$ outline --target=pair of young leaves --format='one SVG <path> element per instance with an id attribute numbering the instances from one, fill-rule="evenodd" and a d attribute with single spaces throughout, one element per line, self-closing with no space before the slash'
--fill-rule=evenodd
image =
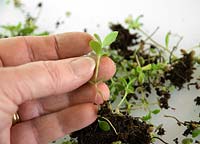
<path id="1" fill-rule="evenodd" d="M 100 38 L 99 35 L 95 34 L 94 35 L 94 36 L 96 40 L 91 40 L 89 44 L 92 49 L 96 54 L 98 56 L 102 56 L 104 55 L 103 48 L 107 47 L 108 46 L 113 43 L 116 39 L 118 35 L 118 33 L 119 32 L 115 31 L 110 33 L 104 38 L 103 42 Z"/>

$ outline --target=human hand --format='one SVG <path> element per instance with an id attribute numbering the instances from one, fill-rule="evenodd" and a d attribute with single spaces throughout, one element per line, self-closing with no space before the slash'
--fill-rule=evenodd
<path id="1" fill-rule="evenodd" d="M 93 74 L 95 66 L 95 62 L 93 59 L 86 57 L 79 57 L 91 51 L 88 44 L 92 37 L 85 33 L 67 33 L 59 35 L 42 37 L 21 37 L 5 39 L 0 39 L 0 122 L 0 144 L 44 144 L 62 136 L 82 128 L 92 123 L 97 117 L 97 106 L 92 103 L 101 104 L 103 101 L 96 91 L 95 86 L 87 83 L 91 78 Z M 99 78 L 108 79 L 112 77 L 115 71 L 115 64 L 107 57 L 103 57 L 101 61 L 99 73 Z M 98 89 L 103 92 L 104 97 L 108 99 L 109 95 L 109 90 L 105 83 L 98 84 Z M 12 127 L 12 117 L 17 111 L 22 121 Z"/>

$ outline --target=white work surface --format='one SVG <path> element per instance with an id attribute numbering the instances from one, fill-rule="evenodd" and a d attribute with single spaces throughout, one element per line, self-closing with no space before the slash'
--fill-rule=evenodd
<path id="1" fill-rule="evenodd" d="M 130 14 L 135 17 L 143 13 L 144 17 L 142 21 L 144 24 L 144 30 L 150 33 L 158 26 L 160 27 L 159 31 L 155 34 L 154 39 L 163 44 L 165 35 L 169 30 L 174 33 L 176 33 L 185 37 L 180 46 L 183 48 L 189 48 L 200 43 L 200 0 L 24 0 L 25 8 L 33 14 L 36 14 L 36 5 L 39 1 L 43 2 L 44 6 L 39 19 L 38 24 L 40 26 L 40 30 L 48 30 L 54 33 L 73 31 L 83 31 L 84 28 L 87 28 L 89 33 L 99 33 L 102 37 L 109 32 L 108 23 L 111 22 L 118 22 L 123 23 L 125 18 Z M 193 100 L 198 95 L 200 95 L 200 91 L 193 89 L 189 93 L 186 89 L 184 90 L 174 92 L 169 104 L 177 109 L 175 111 L 171 110 L 164 111 L 155 117 L 152 122 L 157 124 L 163 123 L 165 128 L 167 129 L 167 134 L 162 138 L 172 144 L 171 140 L 182 134 L 183 128 L 177 126 L 175 120 L 163 118 L 163 114 L 176 115 L 181 120 L 199 120 L 198 115 L 200 111 L 200 107 L 195 106 Z M 0 25 L 5 24 L 17 23 L 23 19 L 23 17 L 19 11 L 10 6 L 6 6 L 4 1 L 0 0 Z M 55 31 L 55 22 L 58 20 L 65 20 L 65 24 Z M 65 17 L 66 10 L 71 12 L 71 16 L 68 18 Z M 162 142 L 157 142 L 155 143 L 159 144 Z"/>

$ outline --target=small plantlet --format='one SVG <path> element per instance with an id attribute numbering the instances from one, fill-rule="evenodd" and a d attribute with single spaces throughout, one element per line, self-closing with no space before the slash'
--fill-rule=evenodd
<path id="1" fill-rule="evenodd" d="M 140 23 L 140 18 L 144 17 L 142 16 L 144 15 L 141 15 L 139 16 L 135 19 L 132 18 L 132 16 L 127 17 L 125 21 L 129 26 L 130 29 L 139 29 L 142 25 L 141 21 Z"/>
<path id="2" fill-rule="evenodd" d="M 108 46 L 114 42 L 116 40 L 118 33 L 119 32 L 115 31 L 107 35 L 103 41 L 103 43 L 101 40 L 98 34 L 94 34 L 94 36 L 96 40 L 91 40 L 89 43 L 90 46 L 95 53 L 97 57 L 96 67 L 95 76 L 95 82 L 97 79 L 98 73 L 100 60 L 103 55 L 105 54 L 103 50 L 103 48 L 107 47 Z"/>
<path id="3" fill-rule="evenodd" d="M 98 34 L 94 34 L 95 40 L 91 40 L 89 43 L 89 44 L 93 51 L 96 55 L 96 65 L 94 77 L 94 81 L 91 83 L 94 83 L 97 91 L 98 91 L 101 96 L 101 92 L 99 92 L 99 90 L 97 88 L 98 79 L 97 79 L 99 71 L 100 60 L 103 55 L 105 54 L 103 50 L 103 48 L 107 47 L 108 46 L 114 42 L 116 40 L 118 33 L 119 32 L 115 31 L 107 35 L 103 41 L 101 41 L 100 36 Z M 102 96 L 104 100 L 106 99 Z"/>
<path id="4" fill-rule="evenodd" d="M 93 82 L 95 85 L 97 91 L 102 97 L 105 102 L 105 99 L 103 95 L 101 93 L 97 88 L 98 78 L 97 80 L 99 69 L 100 61 L 101 57 L 105 54 L 103 50 L 103 49 L 111 44 L 116 40 L 118 33 L 119 32 L 115 31 L 113 32 L 112 32 L 105 37 L 103 41 L 101 39 L 99 35 L 98 34 L 94 34 L 95 40 L 91 40 L 89 43 L 89 44 L 93 51 L 96 55 L 97 58 L 96 63 L 96 67 L 94 77 L 94 82 Z M 108 131 L 110 130 L 110 126 L 116 131 L 111 122 L 107 119 L 102 117 L 102 118 L 106 120 L 98 120 L 99 127 L 104 131 Z"/>

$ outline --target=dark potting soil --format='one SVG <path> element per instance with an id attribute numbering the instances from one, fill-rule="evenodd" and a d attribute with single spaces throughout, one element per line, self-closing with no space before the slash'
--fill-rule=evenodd
<path id="1" fill-rule="evenodd" d="M 147 53 L 147 55 L 144 51 L 144 47 L 145 43 L 141 38 L 141 36 L 137 33 L 130 33 L 129 29 L 124 28 L 121 24 L 111 24 L 110 28 L 114 31 L 118 31 L 119 33 L 117 38 L 115 42 L 111 44 L 110 48 L 116 50 L 117 50 L 119 55 L 123 56 L 124 59 L 136 61 L 135 59 L 131 58 L 135 52 L 134 50 L 130 50 L 129 47 L 137 45 L 141 47 L 140 48 L 137 52 L 138 58 L 142 57 L 145 62 L 143 65 L 146 65 L 151 63 L 155 63 L 162 62 L 163 60 L 161 55 L 152 56 Z M 183 56 L 175 61 L 174 60 L 171 64 L 172 68 L 170 71 L 166 72 L 164 79 L 170 80 L 173 85 L 180 89 L 183 88 L 184 83 L 190 82 L 192 78 L 193 79 L 192 75 L 195 69 L 194 66 L 194 51 L 192 51 L 188 53 L 184 50 L 181 50 Z M 154 45 L 150 45 L 150 49 L 154 49 L 157 50 L 157 49 Z"/>
<path id="2" fill-rule="evenodd" d="M 166 79 L 169 79 L 173 85 L 174 85 L 180 89 L 183 88 L 183 85 L 193 79 L 192 74 L 193 74 L 195 69 L 194 66 L 194 51 L 189 52 L 191 53 L 186 53 L 183 49 L 182 51 L 183 57 L 177 60 L 177 62 L 174 62 L 173 66 L 172 64 L 172 70 L 167 73 L 166 74 Z"/>
<path id="3" fill-rule="evenodd" d="M 157 134 L 161 136 L 166 134 L 164 133 L 166 132 L 164 128 L 160 127 L 158 130 Z"/>
<path id="4" fill-rule="evenodd" d="M 194 99 L 194 103 L 195 102 L 197 106 L 200 106 L 200 96 L 198 96 Z"/>
<path id="5" fill-rule="evenodd" d="M 145 53 L 144 51 L 144 47 L 145 43 L 141 38 L 141 36 L 136 32 L 132 34 L 133 33 L 130 33 L 129 29 L 124 28 L 121 24 L 111 24 L 110 28 L 111 28 L 112 31 L 117 31 L 119 32 L 117 38 L 115 42 L 114 42 L 110 45 L 110 49 L 117 50 L 118 54 L 122 56 L 123 56 L 123 58 L 128 60 L 133 59 L 131 60 L 136 61 L 135 59 L 131 58 L 136 51 L 137 55 L 140 59 L 141 56 L 145 62 L 144 65 L 146 65 L 152 63 L 157 63 L 163 57 L 159 56 L 150 56 L 150 55 Z M 130 47 L 136 46 L 136 45 L 140 47 L 137 51 L 130 49 Z M 151 44 L 149 47 L 149 49 L 156 49 L 156 47 L 155 46 Z"/>
<path id="6" fill-rule="evenodd" d="M 98 120 L 97 120 L 89 126 L 81 130 L 72 133 L 71 137 L 73 138 L 77 138 L 78 142 L 78 144 L 110 144 L 113 142 L 120 141 L 126 144 L 150 144 L 151 140 L 150 131 L 151 126 L 142 121 L 137 118 L 133 118 L 133 117 L 127 115 L 123 115 L 123 116 L 117 114 L 113 114 L 106 104 L 104 104 L 99 112 L 99 115 L 108 119 L 112 124 L 116 130 L 118 134 L 116 134 L 112 127 L 109 131 L 104 131 L 99 127 Z"/>
<path id="7" fill-rule="evenodd" d="M 128 29 L 124 28 L 121 24 L 111 24 L 110 28 L 114 31 L 118 31 L 118 35 L 116 41 L 111 44 L 110 47 L 110 48 L 118 51 L 118 54 L 122 56 L 126 59 L 130 59 L 130 55 L 131 56 L 133 55 L 133 51 L 128 49 L 128 47 L 136 45 L 139 43 L 139 39 L 140 37 L 137 33 L 131 34 Z"/>
<path id="8" fill-rule="evenodd" d="M 176 138 L 173 140 L 175 144 L 179 144 L 178 139 L 179 138 Z"/>
<path id="9" fill-rule="evenodd" d="M 184 126 L 187 126 L 187 129 L 184 131 L 183 136 L 187 136 L 186 137 L 189 135 L 192 135 L 193 130 L 197 128 L 200 123 L 200 121 L 191 121 L 189 122 L 185 121 L 184 124 Z"/>

